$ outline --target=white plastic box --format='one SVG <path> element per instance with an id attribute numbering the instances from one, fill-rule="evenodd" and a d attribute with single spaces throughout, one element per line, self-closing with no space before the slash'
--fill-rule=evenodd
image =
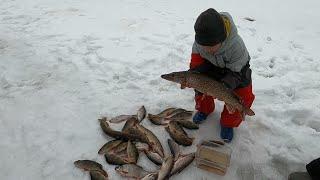
<path id="1" fill-rule="evenodd" d="M 230 160 L 232 151 L 230 147 L 226 146 L 224 142 L 212 140 L 206 140 L 200 142 L 197 147 L 196 158 L 196 163 L 197 167 L 216 174 L 221 175 L 225 175 L 226 171 L 230 164 Z"/>

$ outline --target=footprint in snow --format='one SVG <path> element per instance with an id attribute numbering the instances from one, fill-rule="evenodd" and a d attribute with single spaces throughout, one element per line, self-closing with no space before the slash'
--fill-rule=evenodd
<path id="1" fill-rule="evenodd" d="M 314 119 L 314 120 L 309 121 L 307 125 L 309 127 L 313 129 L 317 132 L 320 133 L 320 122 L 318 120 Z"/>
<path id="2" fill-rule="evenodd" d="M 293 49 L 298 49 L 303 50 L 304 49 L 303 45 L 297 43 L 293 41 L 290 41 L 290 48 Z"/>
<path id="3" fill-rule="evenodd" d="M 276 57 L 271 57 L 273 58 L 270 58 L 269 62 L 269 66 L 272 70 L 273 67 L 274 69 Z"/>
<path id="4" fill-rule="evenodd" d="M 265 43 L 270 44 L 272 41 L 272 39 L 269 35 L 266 39 L 267 42 Z"/>

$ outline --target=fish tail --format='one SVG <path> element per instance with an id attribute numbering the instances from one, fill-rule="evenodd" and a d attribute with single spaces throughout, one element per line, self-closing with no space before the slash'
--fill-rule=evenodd
<path id="1" fill-rule="evenodd" d="M 254 116 L 255 115 L 254 111 L 249 108 L 245 108 L 244 111 L 245 114 L 250 116 Z"/>

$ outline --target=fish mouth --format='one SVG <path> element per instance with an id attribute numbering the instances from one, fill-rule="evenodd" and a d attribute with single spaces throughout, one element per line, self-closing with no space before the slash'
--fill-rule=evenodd
<path id="1" fill-rule="evenodd" d="M 172 74 L 164 74 L 160 76 L 162 77 L 161 78 L 165 79 L 166 80 L 172 81 L 173 79 L 173 78 Z"/>
<path id="2" fill-rule="evenodd" d="M 162 76 L 161 74 L 161 78 L 166 79 L 167 78 L 167 74 L 163 74 Z"/>

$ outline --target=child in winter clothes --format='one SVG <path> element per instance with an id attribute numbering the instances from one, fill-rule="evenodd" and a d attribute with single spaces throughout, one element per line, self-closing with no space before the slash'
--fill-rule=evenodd
<path id="1" fill-rule="evenodd" d="M 250 61 L 250 57 L 242 38 L 238 35 L 236 27 L 230 14 L 223 12 L 219 13 L 211 8 L 200 14 L 196 21 L 194 26 L 195 32 L 195 41 L 193 45 L 190 66 L 190 70 L 204 73 L 213 78 L 221 82 L 229 89 L 239 96 L 243 103 L 247 107 L 251 107 L 255 97 L 252 91 L 251 71 L 249 61 Z M 229 143 L 233 137 L 233 128 L 239 126 L 243 119 L 241 114 L 237 111 L 231 110 L 225 105 L 220 119 L 221 129 L 220 137 Z M 193 118 L 194 123 L 200 123 L 206 119 L 209 114 L 215 110 L 214 97 L 208 96 L 196 91 L 195 92 L 195 108 L 197 111 Z"/>

